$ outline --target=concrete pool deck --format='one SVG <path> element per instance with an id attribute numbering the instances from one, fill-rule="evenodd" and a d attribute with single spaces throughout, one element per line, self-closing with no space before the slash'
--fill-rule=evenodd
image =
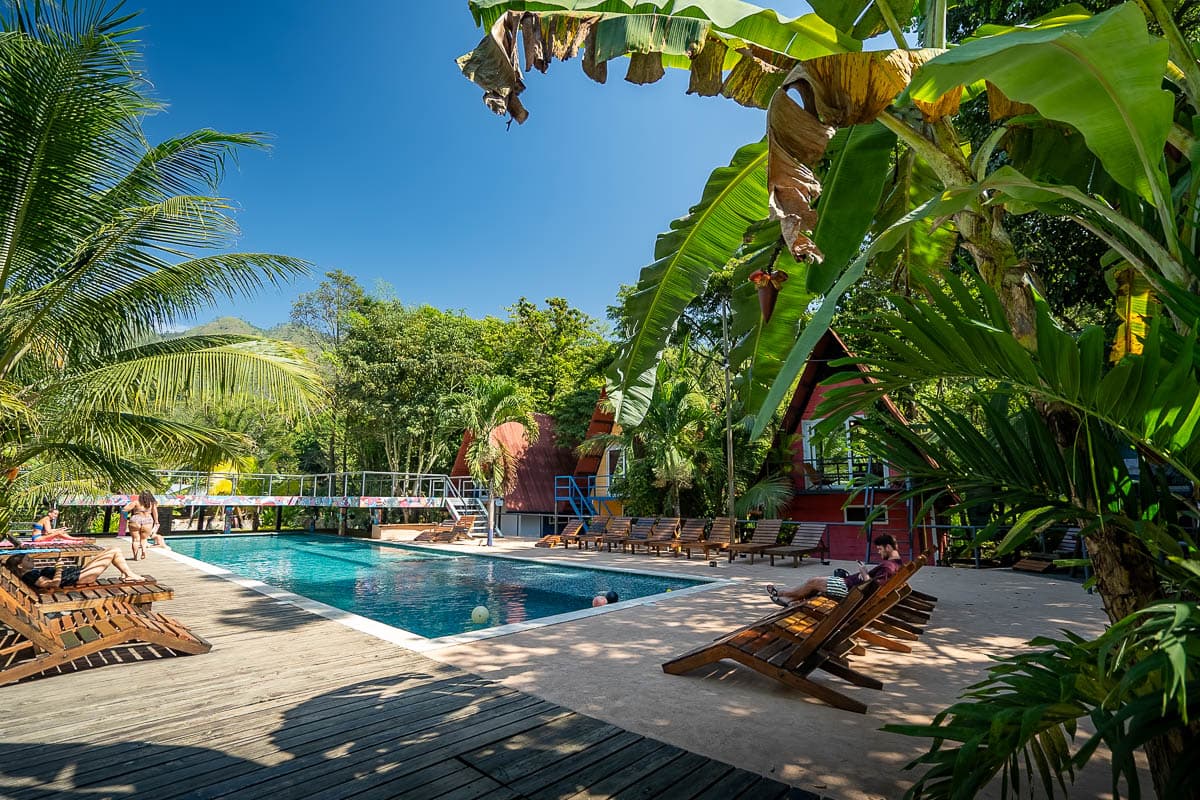
<path id="1" fill-rule="evenodd" d="M 13 760 L 35 744 L 43 758 L 50 747 L 111 745 L 127 740 L 141 756 L 175 758 L 180 745 L 206 743 L 213 765 L 258 759 L 263 769 L 286 770 L 296 756 L 286 749 L 245 749 L 178 717 L 182 713 L 199 714 L 211 695 L 221 715 L 246 714 L 272 731 L 285 730 L 289 715 L 370 678 L 419 670 L 432 680 L 471 673 L 498 685 L 652 739 L 820 794 L 838 798 L 898 798 L 912 779 L 901 767 L 924 750 L 924 741 L 881 732 L 882 724 L 926 721 L 982 676 L 990 655 L 1007 654 L 1035 635 L 1057 635 L 1061 628 L 1092 636 L 1105 625 L 1099 599 L 1073 582 L 1004 571 L 925 568 L 912 585 L 940 598 L 931 623 L 911 655 L 872 651 L 858 664 L 887 684 L 882 692 L 844 686 L 847 693 L 871 705 L 867 716 L 838 711 L 728 662 L 681 677 L 663 674 L 660 663 L 772 610 L 763 590 L 767 583 L 790 584 L 833 569 L 807 560 L 801 568 L 719 561 L 717 568 L 695 559 L 534 548 L 529 541 L 499 540 L 495 553 L 566 563 L 650 570 L 729 580 L 729 584 L 687 596 L 671 597 L 492 639 L 427 649 L 423 656 L 246 589 L 154 552 L 142 568 L 176 589 L 176 600 L 156 606 L 215 641 L 212 654 L 50 676 L 1 689 L 21 714 L 3 733 L 0 793 L 36 797 L 38 783 L 68 797 L 74 778 L 69 755 L 58 759 L 63 771 L 24 775 Z M 1069 796 L 1111 797 L 1107 760 L 1101 755 L 1080 775 Z M 84 708 L 99 703 L 98 720 L 62 726 L 61 708 Z M 335 751 L 305 770 L 344 770 Z M 484 548 L 461 544 L 440 549 L 483 554 Z M 289 796 L 310 796 L 301 779 Z M 132 780 L 130 787 L 147 791 L 157 784 Z M 192 711 L 162 711 L 166 702 Z M 350 664 L 361 655 L 369 666 Z M 96 750 L 93 761 L 109 753 Z"/>

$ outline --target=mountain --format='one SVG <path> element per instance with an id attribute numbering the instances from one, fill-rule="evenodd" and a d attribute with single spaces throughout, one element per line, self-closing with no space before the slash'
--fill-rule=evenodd
<path id="1" fill-rule="evenodd" d="M 177 332 L 174 336 L 219 335 L 230 335 L 253 336 L 289 342 L 313 353 L 324 350 L 324 344 L 320 336 L 304 326 L 289 322 L 279 324 L 267 329 L 259 328 L 238 317 L 226 316 Z"/>

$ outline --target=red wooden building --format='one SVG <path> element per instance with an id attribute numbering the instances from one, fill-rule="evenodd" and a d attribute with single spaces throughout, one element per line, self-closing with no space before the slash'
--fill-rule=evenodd
<path id="1" fill-rule="evenodd" d="M 791 451 L 791 471 L 796 493 L 782 514 L 785 519 L 828 523 L 830 557 L 837 559 L 863 559 L 871 550 L 869 537 L 882 533 L 893 534 L 906 558 L 918 552 L 929 539 L 924 523 L 913 518 L 919 505 L 911 501 L 898 501 L 897 496 L 904 488 L 900 481 L 886 481 L 877 488 L 855 494 L 850 488 L 852 479 L 869 474 L 889 478 L 889 465 L 874 462 L 868 454 L 856 451 L 850 431 L 855 421 L 851 419 L 838 431 L 819 438 L 815 429 L 820 420 L 816 412 L 827 391 L 833 387 L 818 384 L 845 368 L 831 367 L 829 363 L 850 355 L 842 339 L 832 329 L 820 339 L 804 369 L 784 417 L 775 445 Z M 886 396 L 882 401 L 884 411 L 894 416 L 899 423 L 908 424 L 899 410 Z M 884 516 L 871 524 L 868 532 L 865 522 L 871 512 L 882 507 Z"/>

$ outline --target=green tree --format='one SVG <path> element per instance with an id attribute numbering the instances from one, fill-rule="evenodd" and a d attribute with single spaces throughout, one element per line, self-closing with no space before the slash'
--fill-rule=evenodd
<path id="1" fill-rule="evenodd" d="M 220 252 L 237 232 L 226 201 L 214 196 L 226 162 L 241 147 L 261 147 L 261 136 L 201 130 L 149 146 L 139 121 L 162 106 L 149 98 L 128 16 L 91 4 L 19 4 L 2 17 L 0 69 L 0 530 L 11 517 L 12 507 L 73 487 L 133 487 L 150 482 L 148 469 L 159 464 L 182 464 L 244 450 L 248 443 L 236 433 L 172 420 L 168 415 L 182 399 L 255 394 L 274 403 L 281 417 L 307 413 L 322 401 L 322 384 L 298 351 L 284 344 L 232 334 L 161 339 L 166 328 L 220 299 L 279 283 L 305 271 L 305 263 L 282 255 Z"/>
<path id="2" fill-rule="evenodd" d="M 383 461 L 364 454 L 363 464 L 369 468 L 383 468 L 396 472 L 424 473 L 449 470 L 449 462 L 459 441 L 445 411 L 445 397 L 465 390 L 472 376 L 489 374 L 491 368 L 480 343 L 483 324 L 463 314 L 438 310 L 429 306 L 407 307 L 396 301 L 371 300 L 353 319 L 338 353 L 341 390 L 350 425 L 360 433 L 359 444 L 381 454 Z"/>
<path id="3" fill-rule="evenodd" d="M 467 439 L 466 462 L 472 477 L 483 485 L 488 493 L 487 512 L 488 532 L 487 545 L 492 546 L 495 527 L 495 499 L 508 486 L 515 475 L 517 457 L 503 442 L 495 440 L 494 433 L 502 425 L 513 421 L 521 426 L 528 441 L 535 442 L 540 432 L 530 399 L 511 378 L 476 376 L 469 381 L 468 391 L 448 399 L 454 418 L 463 429 Z"/>
<path id="4" fill-rule="evenodd" d="M 365 302 L 365 293 L 354 277 L 340 270 L 326 272 L 326 278 L 314 291 L 302 294 L 293 304 L 291 315 L 292 322 L 313 333 L 321 345 L 319 359 L 325 379 L 332 386 L 331 401 L 328 408 L 328 442 L 326 471 L 347 470 L 346 424 L 337 366 L 337 350 L 345 338 L 352 315 L 361 310 Z M 338 448 L 339 432 L 343 447 Z"/>
<path id="5" fill-rule="evenodd" d="M 509 318 L 503 321 L 492 318 L 484 319 L 483 342 L 495 373 L 512 377 L 532 399 L 535 408 L 554 417 L 556 438 L 561 446 L 573 447 L 582 439 L 603 383 L 603 369 L 611 358 L 611 348 L 593 319 L 561 298 L 547 298 L 544 310 L 523 297 L 507 309 Z"/>

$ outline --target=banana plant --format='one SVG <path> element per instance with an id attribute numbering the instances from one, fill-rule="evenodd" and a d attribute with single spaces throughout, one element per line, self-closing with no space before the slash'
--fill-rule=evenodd
<path id="1" fill-rule="evenodd" d="M 1024 781 L 1040 780 L 1049 796 L 1105 743 L 1113 752 L 1113 779 L 1126 781 L 1137 796 L 1134 750 L 1145 746 L 1159 796 L 1192 797 L 1200 789 L 1185 753 L 1196 743 L 1192 721 L 1200 707 L 1186 683 L 1200 678 L 1195 622 L 1200 612 L 1194 600 L 1178 603 L 1164 589 L 1193 598 L 1200 570 L 1191 493 L 1178 488 L 1200 480 L 1200 369 L 1195 360 L 1196 332 L 1175 337 L 1161 318 L 1150 322 L 1141 352 L 1109 364 L 1104 330 L 1092 326 L 1076 336 L 1056 325 L 1045 302 L 1037 300 L 1038 350 L 1033 354 L 1013 335 L 998 297 L 987 287 L 949 277 L 938 284 L 927 280 L 915 295 L 890 297 L 895 310 L 865 319 L 852 332 L 869 345 L 842 366 L 855 368 L 829 379 L 826 425 L 875 407 L 882 396 L 944 378 L 977 388 L 979 416 L 971 416 L 918 394 L 923 428 L 901 427 L 882 415 L 865 418 L 855 429 L 865 446 L 911 485 L 909 496 L 954 512 L 983 507 L 993 515 L 979 539 L 999 538 L 999 552 L 1010 552 L 1052 523 L 1078 526 L 1087 539 L 1098 588 L 1114 628 L 1099 640 L 1033 641 L 1042 651 L 1005 658 L 986 679 L 930 724 L 892 729 L 935 740 L 931 750 L 911 765 L 928 767 L 908 796 L 929 798 L 971 796 L 999 775 L 1004 795 L 1019 793 Z M 1090 718 L 1096 731 L 1074 746 L 1077 719 Z"/>

